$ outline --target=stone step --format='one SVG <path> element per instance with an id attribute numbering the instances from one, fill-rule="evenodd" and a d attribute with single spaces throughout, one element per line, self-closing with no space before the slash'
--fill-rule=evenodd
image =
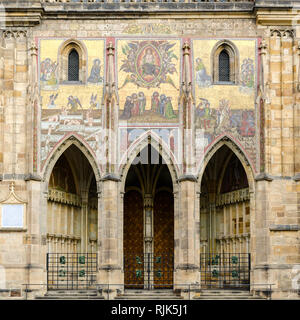
<path id="1" fill-rule="evenodd" d="M 262 299 L 264 298 L 253 296 L 249 291 L 235 290 L 201 290 L 201 292 L 200 293 L 195 295 L 193 299 L 212 300 L 239 300 L 252 299 L 257 300 Z"/>
<path id="2" fill-rule="evenodd" d="M 35 299 L 42 300 L 102 300 L 105 298 L 102 296 L 81 296 L 61 295 L 55 296 L 50 295 L 52 296 L 36 296 Z"/>
<path id="3" fill-rule="evenodd" d="M 180 296 L 175 294 L 174 294 L 172 290 L 138 290 L 130 289 L 132 290 L 127 290 L 122 294 L 114 298 L 117 300 L 180 300 L 184 298 Z"/>
<path id="4" fill-rule="evenodd" d="M 141 296 L 121 296 L 123 295 L 115 297 L 115 300 L 182 300 L 183 298 L 184 297 L 176 296 Z"/>
<path id="5" fill-rule="evenodd" d="M 35 299 L 44 300 L 62 300 L 60 299 L 67 300 L 102 300 L 105 298 L 102 296 L 98 295 L 97 291 L 95 290 L 52 290 L 47 292 L 46 292 L 44 296 L 36 296 Z"/>
<path id="6" fill-rule="evenodd" d="M 201 290 L 201 295 L 209 295 L 214 296 L 212 295 L 216 296 L 221 295 L 227 296 L 225 295 L 252 295 L 248 292 L 242 291 L 233 292 L 235 291 L 227 291 L 229 292 L 223 291 L 205 291 Z"/>
<path id="7" fill-rule="evenodd" d="M 212 296 L 207 296 L 203 297 L 199 296 L 200 297 L 195 297 L 192 299 L 201 300 L 259 300 L 264 299 L 260 297 L 246 296 L 223 296 L 218 297 Z"/>
<path id="8" fill-rule="evenodd" d="M 125 295 L 135 295 L 148 296 L 159 295 L 163 296 L 166 295 L 164 296 L 176 295 L 172 292 L 156 292 L 150 291 L 146 292 L 148 291 L 142 292 L 129 292 L 125 291 L 124 294 Z"/>

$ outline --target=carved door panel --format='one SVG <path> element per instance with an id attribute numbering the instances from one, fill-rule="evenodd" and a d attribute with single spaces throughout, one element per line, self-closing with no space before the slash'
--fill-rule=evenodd
<path id="1" fill-rule="evenodd" d="M 125 288 L 143 288 L 144 284 L 144 280 L 143 243 L 143 201 L 142 197 L 140 193 L 136 191 L 130 191 L 125 193 L 124 198 L 124 231 L 123 235 L 124 239 L 124 274 Z"/>
<path id="2" fill-rule="evenodd" d="M 157 193 L 154 199 L 154 251 L 153 264 L 154 282 L 155 288 L 171 288 L 173 283 L 174 257 L 174 199 L 172 194 L 166 191 L 162 191 Z"/>

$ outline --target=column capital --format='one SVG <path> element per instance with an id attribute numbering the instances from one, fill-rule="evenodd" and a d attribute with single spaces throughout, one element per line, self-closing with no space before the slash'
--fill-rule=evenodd
<path id="1" fill-rule="evenodd" d="M 184 175 L 180 176 L 177 180 L 177 182 L 182 182 L 186 181 L 197 182 L 197 177 L 193 175 L 189 174 Z"/>

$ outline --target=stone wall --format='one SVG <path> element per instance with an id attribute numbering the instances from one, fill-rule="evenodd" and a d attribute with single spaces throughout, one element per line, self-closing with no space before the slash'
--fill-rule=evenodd
<path id="1" fill-rule="evenodd" d="M 0 265 L 5 268 L 6 280 L 5 289 L 20 289 L 23 283 L 29 283 L 43 292 L 46 281 L 46 220 L 48 181 L 43 181 L 40 159 L 41 101 L 38 86 L 38 67 L 36 38 L 59 38 L 63 39 L 128 37 L 135 38 L 164 37 L 187 39 L 205 38 L 224 39 L 243 38 L 262 39 L 259 50 L 261 65 L 258 76 L 259 82 L 255 107 L 261 112 L 257 126 L 261 128 L 259 147 L 261 154 L 258 172 L 248 169 L 255 183 L 250 193 L 250 249 L 252 257 L 252 282 L 254 291 L 259 291 L 254 285 L 261 283 L 273 284 L 273 298 L 296 298 L 298 294 L 292 282 L 298 273 L 295 268 L 300 262 L 299 229 L 299 209 L 300 189 L 299 185 L 300 157 L 298 150 L 300 144 L 299 43 L 298 9 L 292 0 L 280 8 L 280 1 L 256 1 L 257 10 L 253 11 L 254 2 L 232 3 L 145 3 L 141 4 L 121 3 L 47 3 L 19 1 L 13 4 L 3 0 L 10 12 L 0 47 L 0 202 L 7 198 L 11 181 L 15 181 L 15 194 L 26 202 L 27 219 L 25 230 L 0 230 Z M 100 270 L 97 282 L 122 283 L 122 222 L 123 194 L 122 185 L 124 178 L 108 174 L 103 182 L 97 175 L 97 183 L 103 191 L 99 196 L 98 227 Z M 176 184 L 175 205 L 175 252 L 177 267 L 175 278 L 176 283 L 188 283 L 200 280 L 197 272 L 200 236 L 195 226 L 199 226 L 199 205 L 199 182 L 203 170 L 199 170 L 200 174 L 191 178 L 186 176 Z M 72 8 L 72 15 L 65 16 L 65 8 Z M 182 172 L 178 171 L 174 175 L 177 179 Z M 5 290 L 2 294 L 7 296 L 11 293 Z M 207 154 L 203 163 L 208 163 Z M 277 8 L 268 10 L 275 4 Z"/>

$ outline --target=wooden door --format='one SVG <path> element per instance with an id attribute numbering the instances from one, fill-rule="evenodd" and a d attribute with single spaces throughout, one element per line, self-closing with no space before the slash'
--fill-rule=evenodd
<path id="1" fill-rule="evenodd" d="M 154 199 L 154 254 L 153 258 L 154 274 L 154 280 L 155 288 L 172 288 L 173 282 L 174 258 L 174 200 L 172 192 L 162 191 L 157 193 Z"/>
<path id="2" fill-rule="evenodd" d="M 144 284 L 144 280 L 143 243 L 143 200 L 141 194 L 137 191 L 130 191 L 125 193 L 124 198 L 124 228 L 123 232 L 124 246 L 124 276 L 125 288 L 143 288 Z"/>

